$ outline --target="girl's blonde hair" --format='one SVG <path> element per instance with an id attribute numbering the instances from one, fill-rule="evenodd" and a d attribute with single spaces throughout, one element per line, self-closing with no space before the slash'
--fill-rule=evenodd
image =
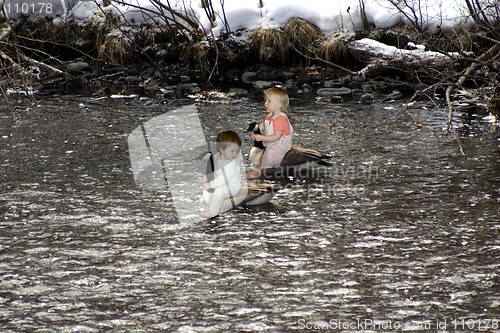
<path id="1" fill-rule="evenodd" d="M 289 111 L 289 97 L 287 93 L 284 89 L 276 88 L 270 88 L 266 91 L 265 95 L 265 99 L 266 101 L 269 95 L 274 95 L 278 97 L 279 101 L 282 105 L 280 111 L 286 113 Z"/>

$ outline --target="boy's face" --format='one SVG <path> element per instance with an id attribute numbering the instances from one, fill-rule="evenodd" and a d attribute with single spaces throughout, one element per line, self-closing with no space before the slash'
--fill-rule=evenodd
<path id="1" fill-rule="evenodd" d="M 280 101 L 278 96 L 274 94 L 269 94 L 266 99 L 265 104 L 266 111 L 274 113 L 279 112 L 282 106 L 282 104 Z"/>
<path id="2" fill-rule="evenodd" d="M 239 153 L 240 147 L 235 143 L 230 143 L 226 148 L 222 150 L 222 155 L 224 159 L 228 160 L 232 160 L 237 157 L 238 153 Z"/>

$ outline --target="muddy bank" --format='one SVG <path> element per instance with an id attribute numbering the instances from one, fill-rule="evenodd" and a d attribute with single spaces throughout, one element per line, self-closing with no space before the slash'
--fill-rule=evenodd
<path id="1" fill-rule="evenodd" d="M 495 115 L 499 115 L 498 61 L 495 29 L 487 29 L 485 33 L 461 31 L 468 39 L 460 38 L 458 45 L 456 35 L 416 33 L 408 28 L 368 29 L 352 34 L 340 34 L 326 37 L 318 28 L 304 20 L 294 18 L 282 29 L 264 29 L 248 32 L 240 30 L 214 40 L 195 29 L 181 32 L 174 27 L 153 25 L 121 26 L 118 18 L 111 15 L 96 14 L 84 23 L 69 20 L 55 25 L 50 19 L 19 18 L 15 21 L 2 22 L 0 40 L 5 43 L 1 52 L 0 85 L 6 93 L 23 93 L 80 92 L 101 96 L 139 94 L 169 100 L 212 90 L 228 91 L 231 86 L 245 90 L 260 89 L 275 85 L 285 86 L 292 96 L 328 95 L 334 103 L 350 100 L 370 103 L 374 100 L 420 99 L 437 94 L 441 100 L 447 99 L 443 107 L 451 108 L 465 99 L 474 105 Z M 397 54 L 390 55 L 361 41 L 372 40 L 398 50 Z M 422 48 L 448 55 L 437 58 L 421 52 Z M 248 42 L 241 43 L 244 34 L 249 34 Z M 245 92 L 232 90 L 231 94 L 241 95 Z M 454 86 L 463 88 L 457 93 Z"/>

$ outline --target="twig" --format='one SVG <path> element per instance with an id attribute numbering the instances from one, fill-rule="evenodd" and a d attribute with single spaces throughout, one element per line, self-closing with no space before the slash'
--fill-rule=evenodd
<path id="1" fill-rule="evenodd" d="M 64 74 L 64 72 L 52 66 L 34 59 L 26 56 L 18 51 L 18 56 L 20 60 L 23 60 L 28 62 L 45 68 L 57 74 Z M 15 68 L 19 67 L 20 65 L 14 61 L 11 57 L 0 50 L 0 57 L 1 57 L 12 64 Z M 48 56 L 52 59 L 57 60 L 51 56 Z M 5 43 L 0 41 L 0 44 Z"/>
<path id="2" fill-rule="evenodd" d="M 0 57 L 4 59 L 6 61 L 10 63 L 14 68 L 18 68 L 20 65 L 13 60 L 9 55 L 5 53 L 1 50 L 0 51 Z"/>
<path id="3" fill-rule="evenodd" d="M 16 35 L 17 40 L 22 41 L 20 40 L 26 41 L 43 44 L 50 44 L 55 46 L 62 47 L 66 48 L 81 54 L 81 55 L 90 59 L 94 61 L 98 60 L 88 53 L 82 51 L 82 50 L 70 45 L 66 44 L 57 43 L 50 40 L 43 41 L 43 40 L 31 38 L 24 36 L 20 36 Z M 61 64 L 65 63 L 64 62 L 45 52 L 35 48 L 31 48 L 21 44 L 17 44 L 15 46 L 23 49 L 28 50 L 34 53 L 38 53 L 50 58 L 52 60 Z M 0 41 L 0 43 L 5 43 L 3 44 L 10 45 L 8 43 Z"/>
<path id="4" fill-rule="evenodd" d="M 0 41 L 2 41 L 8 38 L 12 33 L 18 29 L 26 22 L 27 22 L 28 18 L 23 16 L 24 17 L 19 18 L 14 24 L 10 24 L 10 20 L 9 23 L 9 28 L 0 35 Z"/>
<path id="5" fill-rule="evenodd" d="M 448 116 L 446 134 L 448 134 L 449 133 L 452 127 L 453 106 L 453 102 L 451 96 L 452 95 L 454 91 L 454 87 L 453 85 L 449 85 L 446 91 L 446 100 L 448 107 Z"/>
<path id="6" fill-rule="evenodd" d="M 447 134 L 451 129 L 452 123 L 453 107 L 452 94 L 454 93 L 455 87 L 462 87 L 465 81 L 475 70 L 479 62 L 482 62 L 488 59 L 495 58 L 497 57 L 500 50 L 500 44 L 494 44 L 493 46 L 480 56 L 473 62 L 470 65 L 463 74 L 454 85 L 449 85 L 446 91 L 446 99 L 448 106 L 449 113 L 448 111 Z"/>
<path id="7" fill-rule="evenodd" d="M 459 145 L 460 150 L 461 154 L 465 157 L 463 158 L 467 158 L 466 153 L 465 155 L 463 143 L 459 135 L 458 136 L 458 132 L 455 132 L 456 136 L 456 139 Z"/>
<path id="8" fill-rule="evenodd" d="M 33 64 L 43 67 L 52 72 L 61 75 L 65 74 L 64 73 L 63 71 L 56 68 L 52 66 L 47 64 L 28 57 L 23 54 L 20 54 L 20 57 L 24 60 Z"/>
<path id="9" fill-rule="evenodd" d="M 95 78 L 97 81 L 111 77 L 117 76 L 119 75 L 123 75 L 124 73 L 124 71 L 119 71 L 119 72 L 108 74 L 101 76 Z"/>
<path id="10" fill-rule="evenodd" d="M 117 29 L 135 46 L 150 62 L 162 75 L 166 75 L 165 74 L 162 68 L 145 52 L 142 49 L 133 38 L 130 37 L 117 23 L 112 20 L 110 20 L 111 24 Z M 106 18 L 109 18 L 109 13 L 108 13 L 102 8 L 100 4 L 98 4 L 98 7 L 102 13 Z M 154 0 L 150 0 L 155 3 L 158 1 Z M 123 4 L 125 4 L 118 1 L 115 2 Z M 132 7 L 136 7 L 130 4 L 128 4 Z M 142 9 L 141 7 L 137 7 L 137 8 Z"/>
<path id="11" fill-rule="evenodd" d="M 7 93 L 5 90 L 4 86 L 1 84 L 0 85 L 0 89 L 2 93 L 4 99 L 8 106 L 11 111 L 12 118 L 15 124 L 19 120 L 17 115 L 15 107 L 11 104 L 8 98 Z"/>
<path id="12" fill-rule="evenodd" d="M 354 72 L 342 66 L 338 65 L 334 63 L 321 58 L 317 56 L 316 52 L 315 55 L 315 57 L 312 57 L 305 54 L 299 50 L 292 44 L 291 45 L 294 50 L 295 51 L 302 56 L 310 60 L 320 61 L 321 62 L 328 65 L 338 69 L 349 74 L 354 74 Z"/>

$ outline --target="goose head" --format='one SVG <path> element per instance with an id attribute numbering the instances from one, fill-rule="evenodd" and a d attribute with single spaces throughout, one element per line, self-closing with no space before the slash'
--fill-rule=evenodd
<path id="1" fill-rule="evenodd" d="M 261 132 L 259 126 L 257 122 L 251 122 L 248 127 L 246 131 L 247 132 L 252 132 L 256 134 L 261 134 Z M 253 145 L 255 149 L 256 148 L 261 149 L 261 150 L 264 149 L 264 145 L 262 141 L 254 141 Z M 260 164 L 260 163 L 261 162 L 257 163 Z"/>
<path id="2" fill-rule="evenodd" d="M 256 122 L 251 122 L 248 127 L 246 131 L 247 132 L 252 132 L 256 133 L 260 131 L 258 125 L 258 123 Z"/>

